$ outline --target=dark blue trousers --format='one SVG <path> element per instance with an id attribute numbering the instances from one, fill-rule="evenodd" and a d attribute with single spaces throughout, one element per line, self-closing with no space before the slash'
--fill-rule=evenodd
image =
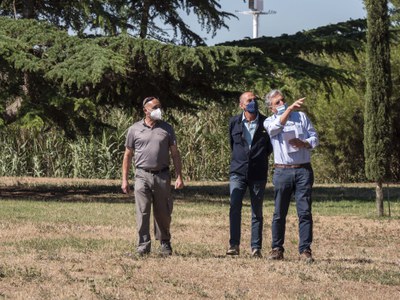
<path id="1" fill-rule="evenodd" d="M 311 196 L 314 177 L 312 169 L 310 165 L 309 167 L 290 169 L 292 168 L 275 168 L 273 177 L 275 208 L 273 216 L 272 227 L 272 248 L 281 248 L 284 252 L 284 242 L 285 236 L 286 218 L 288 211 L 290 201 L 293 194 L 295 199 L 299 223 L 299 253 L 302 253 L 305 249 L 310 249 L 313 237 L 312 201 Z"/>
<path id="2" fill-rule="evenodd" d="M 230 246 L 240 245 L 241 233 L 241 213 L 244 195 L 245 195 L 247 187 L 249 188 L 251 203 L 252 216 L 251 223 L 251 249 L 261 249 L 262 247 L 263 212 L 263 202 L 265 190 L 266 180 L 260 181 L 250 181 L 242 179 L 238 176 L 232 175 L 230 178 L 230 215 L 229 213 L 230 221 Z"/>

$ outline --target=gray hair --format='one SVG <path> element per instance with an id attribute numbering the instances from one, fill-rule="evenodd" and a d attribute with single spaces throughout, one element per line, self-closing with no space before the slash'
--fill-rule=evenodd
<path id="1" fill-rule="evenodd" d="M 268 108 L 272 106 L 272 98 L 273 98 L 277 95 L 282 95 L 280 96 L 284 97 L 282 92 L 281 91 L 277 89 L 274 89 L 270 91 L 265 97 L 265 103 Z"/>

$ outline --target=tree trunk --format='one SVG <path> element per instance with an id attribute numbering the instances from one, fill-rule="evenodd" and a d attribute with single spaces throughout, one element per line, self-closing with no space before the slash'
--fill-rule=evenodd
<path id="1" fill-rule="evenodd" d="M 8 124 L 14 122 L 17 118 L 17 116 L 22 104 L 22 97 L 17 96 L 15 99 L 10 105 L 8 105 L 3 113 L 3 117 L 7 125 Z"/>
<path id="2" fill-rule="evenodd" d="M 13 0 L 13 4 L 14 18 L 17 19 L 17 15 L 16 4 L 16 0 Z"/>
<path id="3" fill-rule="evenodd" d="M 8 124 L 14 122 L 17 118 L 20 109 L 24 100 L 24 98 L 20 96 L 17 96 L 11 104 L 7 106 L 5 112 L 3 112 L 3 117 Z M 24 72 L 23 75 L 24 80 L 24 84 L 21 87 L 22 90 L 26 99 L 31 102 L 37 102 L 38 97 L 37 96 L 33 91 L 33 80 L 28 72 Z"/>
<path id="4" fill-rule="evenodd" d="M 31 19 L 35 18 L 35 0 L 27 0 L 23 1 L 23 6 L 22 17 L 25 19 Z"/>
<path id="5" fill-rule="evenodd" d="M 379 181 L 377 182 L 376 183 L 376 205 L 378 217 L 382 217 L 384 214 L 384 209 L 383 196 L 383 192 L 382 183 L 383 182 Z"/>
<path id="6" fill-rule="evenodd" d="M 139 35 L 142 39 L 146 38 L 148 29 L 149 19 L 150 1 L 146 0 L 145 0 L 143 4 L 142 14 L 140 24 L 140 33 Z"/>

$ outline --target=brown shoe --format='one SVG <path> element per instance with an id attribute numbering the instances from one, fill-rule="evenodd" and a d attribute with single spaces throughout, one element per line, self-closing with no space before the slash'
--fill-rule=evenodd
<path id="1" fill-rule="evenodd" d="M 233 245 L 235 246 L 230 246 L 227 251 L 226 254 L 227 255 L 232 256 L 239 255 L 240 251 L 239 246 L 237 245 Z"/>
<path id="2" fill-rule="evenodd" d="M 301 253 L 299 257 L 299 260 L 303 261 L 307 263 L 311 263 L 315 261 L 314 260 L 312 256 L 312 252 L 311 249 L 307 249 Z"/>
<path id="3" fill-rule="evenodd" d="M 275 248 L 271 250 L 268 257 L 268 260 L 282 260 L 284 259 L 283 250 L 280 248 Z"/>

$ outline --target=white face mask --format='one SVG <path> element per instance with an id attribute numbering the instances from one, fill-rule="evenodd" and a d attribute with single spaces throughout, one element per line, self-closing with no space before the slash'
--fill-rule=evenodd
<path id="1" fill-rule="evenodd" d="M 162 112 L 160 108 L 158 108 L 150 112 L 150 118 L 155 121 L 160 120 L 162 120 Z"/>

